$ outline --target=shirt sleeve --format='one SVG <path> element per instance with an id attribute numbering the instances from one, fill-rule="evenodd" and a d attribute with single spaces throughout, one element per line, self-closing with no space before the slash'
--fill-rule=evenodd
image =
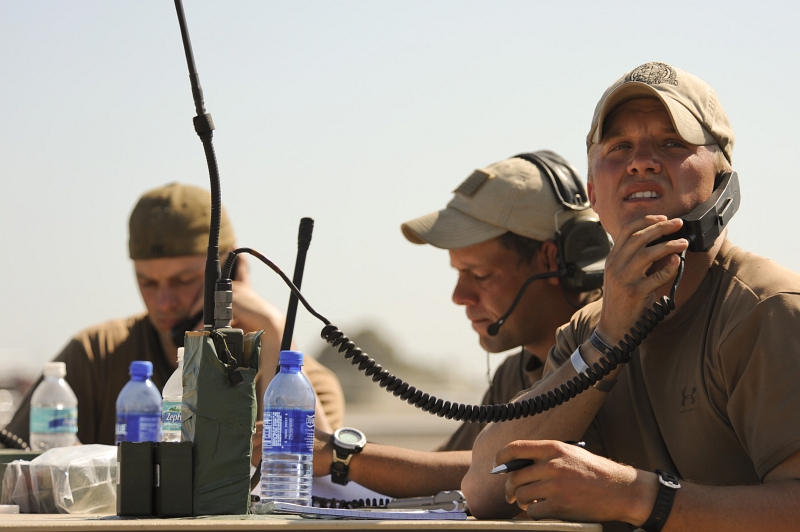
<path id="1" fill-rule="evenodd" d="M 586 306 L 573 315 L 570 321 L 557 329 L 556 334 L 556 343 L 551 347 L 544 367 L 543 378 L 547 377 L 568 361 L 575 349 L 589 338 L 598 320 L 602 301 L 597 301 Z"/>
<path id="2" fill-rule="evenodd" d="M 747 316 L 729 330 L 720 343 L 716 362 L 720 371 L 716 371 L 728 397 L 726 414 L 762 480 L 766 474 L 788 457 L 800 450 L 800 395 L 797 391 L 800 372 L 800 335 L 795 331 L 800 320 L 800 294 L 780 293 L 759 302 Z"/>

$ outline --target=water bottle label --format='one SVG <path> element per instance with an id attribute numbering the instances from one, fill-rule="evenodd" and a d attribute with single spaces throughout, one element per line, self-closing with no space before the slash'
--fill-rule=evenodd
<path id="1" fill-rule="evenodd" d="M 122 441 L 130 442 L 161 441 L 161 415 L 155 413 L 139 414 L 128 413 L 126 414 L 118 414 L 115 431 L 117 444 Z"/>
<path id="2" fill-rule="evenodd" d="M 181 410 L 182 402 L 162 401 L 162 432 L 174 431 L 181 432 Z"/>
<path id="3" fill-rule="evenodd" d="M 294 454 L 313 454 L 315 418 L 314 410 L 288 409 L 265 409 L 264 416 L 263 439 L 263 452 Z"/>
<path id="4" fill-rule="evenodd" d="M 59 409 L 55 408 L 49 408 L 31 407 L 30 414 L 30 433 L 77 433 L 77 407 Z"/>

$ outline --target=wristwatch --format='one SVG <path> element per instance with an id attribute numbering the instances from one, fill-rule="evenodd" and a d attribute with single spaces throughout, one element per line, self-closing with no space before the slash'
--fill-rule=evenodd
<path id="1" fill-rule="evenodd" d="M 659 489 L 654 507 L 648 519 L 640 528 L 647 532 L 660 532 L 662 529 L 670 513 L 674 500 L 676 492 L 681 486 L 677 476 L 666 471 L 660 470 L 656 470 L 659 482 Z"/>
<path id="2" fill-rule="evenodd" d="M 343 427 L 336 430 L 331 437 L 331 442 L 333 446 L 333 460 L 331 466 L 331 478 L 334 483 L 342 485 L 347 485 L 349 481 L 348 477 L 349 465 L 353 455 L 362 451 L 367 442 L 365 435 L 360 431 L 356 429 L 347 427 Z"/>

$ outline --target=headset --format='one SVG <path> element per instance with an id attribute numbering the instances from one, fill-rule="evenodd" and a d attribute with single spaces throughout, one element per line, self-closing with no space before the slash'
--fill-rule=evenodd
<path id="1" fill-rule="evenodd" d="M 584 292 L 601 288 L 603 284 L 603 276 L 605 260 L 611 250 L 611 241 L 596 216 L 573 217 L 561 225 L 559 219 L 570 212 L 583 211 L 590 209 L 587 193 L 575 168 L 563 158 L 554 152 L 547 150 L 541 150 L 536 152 L 519 154 L 513 157 L 527 161 L 536 166 L 543 180 L 549 182 L 556 198 L 563 208 L 554 215 L 554 240 L 557 246 L 558 270 L 534 275 L 527 279 L 520 289 L 508 310 L 494 323 L 489 326 L 487 332 L 494 337 L 516 307 L 530 284 L 537 280 L 553 277 L 560 277 L 566 291 Z"/>

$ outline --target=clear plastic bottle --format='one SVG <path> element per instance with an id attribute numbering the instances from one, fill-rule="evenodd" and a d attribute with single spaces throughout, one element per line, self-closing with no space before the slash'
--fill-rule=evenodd
<path id="1" fill-rule="evenodd" d="M 64 378 L 66 374 L 66 366 L 64 362 L 50 362 L 45 364 L 44 371 L 44 379 L 35 390 L 31 399 L 30 422 L 30 443 L 32 450 L 42 451 L 57 447 L 71 446 L 79 443 L 77 436 L 77 399 L 74 393 Z"/>
<path id="2" fill-rule="evenodd" d="M 150 379 L 152 372 L 152 363 L 148 361 L 133 361 L 130 366 L 131 379 L 122 389 L 117 399 L 116 406 L 117 419 L 116 426 L 116 442 L 126 441 L 130 442 L 161 441 L 161 395 L 156 387 Z"/>
<path id="3" fill-rule="evenodd" d="M 280 371 L 273 379 L 266 390 L 264 400 L 264 416 L 263 449 L 261 475 L 261 502 L 278 501 L 310 506 L 313 477 L 313 452 L 315 417 L 315 397 L 312 387 L 302 372 L 303 353 L 295 351 L 281 351 L 279 361 Z"/>
<path id="4" fill-rule="evenodd" d="M 163 397 L 161 405 L 162 419 L 162 442 L 181 442 L 181 411 L 183 387 L 182 382 L 183 367 L 184 347 L 179 347 L 177 353 L 178 367 L 169 378 L 162 392 Z"/>

